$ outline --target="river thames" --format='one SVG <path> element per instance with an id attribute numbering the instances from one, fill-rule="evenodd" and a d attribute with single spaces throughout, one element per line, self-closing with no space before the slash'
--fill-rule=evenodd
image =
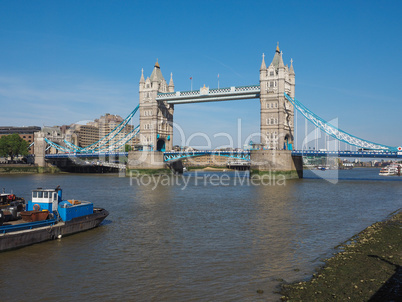
<path id="1" fill-rule="evenodd" d="M 0 279 L 2 301 L 85 301 L 89 300 L 106 301 L 275 301 L 280 297 L 276 292 L 281 281 L 290 282 L 309 278 L 324 259 L 331 256 L 336 246 L 375 222 L 382 220 L 402 206 L 402 177 L 378 177 L 379 169 L 354 169 L 345 171 L 305 171 L 305 179 L 261 183 L 246 181 L 248 177 L 232 172 L 194 172 L 162 178 L 121 177 L 109 174 L 68 174 L 0 175 L 0 187 L 27 199 L 35 187 L 54 188 L 58 185 L 62 186 L 64 199 L 92 200 L 96 206 L 105 208 L 111 213 L 98 229 L 0 254 L 2 273 Z"/>

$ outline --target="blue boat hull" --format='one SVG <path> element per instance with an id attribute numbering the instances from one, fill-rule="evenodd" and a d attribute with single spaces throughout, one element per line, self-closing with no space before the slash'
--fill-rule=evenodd
<path id="1" fill-rule="evenodd" d="M 0 252 L 12 249 L 20 248 L 26 246 L 50 240 L 52 240 L 84 231 L 97 227 L 109 214 L 105 209 L 93 209 L 95 213 L 75 218 L 66 222 L 60 222 L 41 227 L 36 227 L 31 229 L 19 230 L 0 234 Z"/>

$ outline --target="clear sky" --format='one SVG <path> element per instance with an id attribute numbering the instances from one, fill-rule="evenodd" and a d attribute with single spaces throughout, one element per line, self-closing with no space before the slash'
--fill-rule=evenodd
<path id="1" fill-rule="evenodd" d="M 168 82 L 172 71 L 176 91 L 190 90 L 190 77 L 193 77 L 193 90 L 205 85 L 216 89 L 219 75 L 220 87 L 258 84 L 262 53 L 266 53 L 266 64 L 271 62 L 278 41 L 286 65 L 292 57 L 296 76 L 296 98 L 314 112 L 327 120 L 338 118 L 339 127 L 357 136 L 376 142 L 394 146 L 402 145 L 401 117 L 402 111 L 401 59 L 402 1 L 100 1 L 0 1 L 0 126 L 59 125 L 94 119 L 106 113 L 116 114 L 126 117 L 138 103 L 138 84 L 143 67 L 145 77 L 149 76 L 157 58 L 165 78 Z M 210 136 L 214 147 L 226 142 L 213 138 L 214 134 L 225 132 L 232 134 L 236 145 L 238 140 L 238 120 L 241 119 L 241 144 L 250 133 L 259 132 L 259 100 L 243 100 L 228 102 L 176 105 L 174 119 L 185 131 L 187 138 L 193 133 L 203 132 Z M 298 119 L 299 135 L 304 132 L 304 121 Z"/>

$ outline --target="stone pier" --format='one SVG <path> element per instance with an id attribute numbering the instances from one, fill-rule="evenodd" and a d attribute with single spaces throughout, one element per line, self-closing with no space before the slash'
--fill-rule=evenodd
<path id="1" fill-rule="evenodd" d="M 41 131 L 34 133 L 35 150 L 34 148 L 35 154 L 35 165 L 39 166 L 40 167 L 46 167 L 47 165 L 45 158 L 46 148 L 47 144 L 44 139 L 45 137 L 44 133 Z"/>
<path id="2" fill-rule="evenodd" d="M 292 156 L 291 151 L 285 150 L 252 150 L 250 155 L 251 159 L 250 174 L 258 174 L 262 175 L 266 174 L 283 175 L 287 179 L 299 178 L 303 178 L 303 162 L 301 156 Z"/>
<path id="3" fill-rule="evenodd" d="M 170 171 L 163 159 L 163 152 L 155 151 L 129 151 L 128 156 L 127 171 L 132 170 L 136 170 L 146 172 L 157 172 L 163 170 Z"/>

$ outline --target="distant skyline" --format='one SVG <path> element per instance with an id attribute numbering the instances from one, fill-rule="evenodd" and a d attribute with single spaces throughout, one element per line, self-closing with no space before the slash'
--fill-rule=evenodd
<path id="1" fill-rule="evenodd" d="M 0 108 L 1 126 L 47 126 L 69 124 L 98 118 L 106 112 L 126 117 L 138 103 L 138 85 L 143 67 L 145 77 L 150 76 L 157 58 L 164 77 L 168 82 L 172 71 L 176 91 L 197 90 L 204 85 L 214 88 L 221 87 L 259 84 L 259 70 L 264 52 L 267 65 L 271 62 L 278 41 L 286 65 L 292 58 L 296 76 L 296 98 L 315 113 L 327 120 L 337 119 L 340 128 L 356 136 L 385 145 L 402 146 L 401 116 L 402 110 L 400 76 L 402 68 L 400 33 L 402 29 L 402 3 L 398 1 L 340 1 L 332 2 L 310 1 L 205 1 L 199 2 L 181 1 L 0 1 Z M 227 102 L 175 105 L 174 121 L 184 129 L 187 138 L 194 133 L 203 132 L 212 139 L 213 148 L 228 143 L 215 135 L 224 131 L 232 136 L 237 147 L 241 147 L 246 137 L 260 131 L 259 100 L 243 100 Z M 298 124 L 298 141 L 304 133 L 304 122 L 299 114 Z M 238 136 L 238 120 L 241 120 L 241 140 Z M 194 144 L 204 144 L 200 138 Z"/>

